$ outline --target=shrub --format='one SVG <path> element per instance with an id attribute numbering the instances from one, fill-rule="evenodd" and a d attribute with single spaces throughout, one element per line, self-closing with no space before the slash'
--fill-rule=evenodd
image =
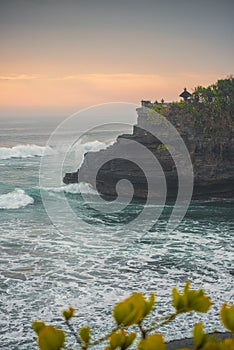
<path id="1" fill-rule="evenodd" d="M 190 289 L 190 283 L 187 281 L 181 293 L 175 288 L 172 289 L 172 304 L 175 310 L 174 312 L 166 317 L 159 323 L 148 328 L 144 326 L 144 320 L 151 312 L 155 304 L 155 294 L 151 292 L 148 301 L 142 293 L 134 293 L 124 300 L 116 304 L 113 309 L 113 317 L 117 326 L 111 332 L 96 340 L 92 339 L 91 330 L 89 327 L 82 327 L 76 332 L 70 322 L 73 316 L 75 311 L 72 307 L 62 312 L 65 323 L 75 338 L 81 349 L 85 350 L 103 342 L 106 343 L 104 349 L 109 350 L 119 349 L 124 350 L 134 345 L 139 350 L 166 350 L 166 345 L 163 336 L 155 331 L 159 328 L 172 321 L 181 313 L 196 312 L 206 313 L 211 308 L 211 300 L 203 290 L 194 290 Z M 64 331 L 56 328 L 41 321 L 34 321 L 32 326 L 37 335 L 37 341 L 40 350 L 54 350 L 67 349 L 65 346 L 65 340 L 66 336 Z M 227 338 L 223 340 L 218 340 L 214 334 L 212 335 L 205 334 L 203 328 L 203 322 L 198 322 L 193 329 L 194 350 L 234 350 L 234 338 Z M 224 327 L 234 335 L 234 304 L 229 306 L 225 302 L 220 309 L 220 319 Z M 139 332 L 129 331 L 133 325 Z M 179 350 L 189 350 L 187 347 Z"/>

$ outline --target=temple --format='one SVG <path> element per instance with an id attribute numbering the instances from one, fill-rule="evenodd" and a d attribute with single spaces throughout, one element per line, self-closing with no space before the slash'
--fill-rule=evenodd
<path id="1" fill-rule="evenodd" d="M 184 90 L 179 96 L 183 98 L 185 101 L 189 99 L 191 97 L 191 93 L 188 92 L 186 88 L 184 88 Z"/>
<path id="2" fill-rule="evenodd" d="M 157 100 L 154 102 L 149 101 L 151 100 L 141 100 L 141 106 L 144 107 L 148 108 L 152 108 L 158 105 L 159 104 L 165 105 L 169 105 L 170 104 L 169 102 L 165 102 L 165 99 L 164 101 L 163 97 L 159 103 Z M 184 90 L 179 96 L 180 98 L 181 96 L 184 100 L 185 101 L 189 100 L 191 97 L 192 96 L 190 92 L 189 93 L 185 87 Z"/>

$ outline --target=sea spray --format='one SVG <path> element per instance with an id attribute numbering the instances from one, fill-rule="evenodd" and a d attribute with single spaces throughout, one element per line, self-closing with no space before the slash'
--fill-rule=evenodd
<path id="1" fill-rule="evenodd" d="M 82 193 L 97 194 L 97 192 L 92 188 L 90 184 L 86 183 L 76 183 L 74 184 L 64 185 L 60 187 L 40 187 L 40 190 L 48 191 L 52 192 L 59 193 L 63 192 L 73 194 L 80 194 L 82 191 Z"/>
<path id="2" fill-rule="evenodd" d="M 105 149 L 112 145 L 115 142 L 101 142 L 97 140 L 93 141 L 83 142 L 82 139 L 81 139 L 73 145 L 66 156 L 68 160 L 68 163 L 76 164 L 76 167 L 72 171 L 76 171 L 81 165 L 84 159 L 84 155 L 88 152 L 97 152 L 101 150 Z M 63 149 L 61 147 L 58 151 L 60 152 L 58 153 L 62 153 Z M 72 158 L 72 163 L 71 161 Z"/>
<path id="3" fill-rule="evenodd" d="M 14 158 L 31 158 L 37 156 L 41 157 L 43 155 L 45 150 L 50 154 L 53 154 L 54 152 L 52 148 L 48 147 L 39 146 L 34 144 L 28 144 L 24 145 L 22 144 L 17 146 L 9 147 L 0 147 L 0 160 L 4 160 Z"/>
<path id="4" fill-rule="evenodd" d="M 48 155 L 52 155 L 56 152 L 63 153 L 63 147 L 61 146 L 56 150 L 51 147 L 40 146 L 35 144 L 21 144 L 16 146 L 10 147 L 0 147 L 0 160 L 5 160 L 15 158 L 26 158 L 39 157 L 43 156 L 44 152 Z M 74 145 L 71 151 L 72 152 L 76 153 L 82 162 L 83 157 L 86 152 L 93 152 L 101 150 L 106 148 L 112 144 L 113 142 L 106 143 L 98 141 L 90 141 L 85 143 L 79 142 Z M 6 164 L 0 164 L 3 166 Z"/>
<path id="5" fill-rule="evenodd" d="M 4 194 L 0 195 L 0 209 L 17 209 L 22 208 L 30 204 L 32 204 L 34 203 L 34 199 L 25 193 L 25 191 L 21 189 L 15 189 L 15 190 L 6 194 Z"/>

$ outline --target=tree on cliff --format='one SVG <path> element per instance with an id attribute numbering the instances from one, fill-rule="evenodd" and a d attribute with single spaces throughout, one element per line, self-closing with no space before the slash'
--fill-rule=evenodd
<path id="1" fill-rule="evenodd" d="M 234 132 L 234 77 L 231 76 L 227 78 L 218 80 L 215 84 L 211 85 L 206 88 L 201 86 L 195 88 L 190 100 L 171 103 L 168 114 L 179 114 L 182 116 L 190 116 L 191 121 L 194 121 L 194 127 L 199 129 L 202 128 L 205 130 L 210 129 L 214 135 L 221 137 L 223 136 L 225 132 Z"/>
<path id="2" fill-rule="evenodd" d="M 201 107 L 205 107 L 209 115 L 214 118 L 222 116 L 229 118 L 233 120 L 234 116 L 234 76 L 227 77 L 229 78 L 218 80 L 216 83 L 205 88 L 199 85 L 195 90 L 192 95 L 191 100 L 193 104 L 197 105 L 196 107 L 200 112 Z"/>
<path id="3" fill-rule="evenodd" d="M 234 131 L 234 76 L 230 76 L 225 79 L 219 79 L 216 83 L 206 87 L 199 86 L 195 88 L 190 99 L 186 101 L 174 102 L 169 105 L 165 106 L 160 105 L 153 108 L 156 112 L 162 114 L 166 117 L 175 125 L 179 127 L 179 132 L 185 130 L 190 131 L 192 135 L 202 135 L 207 136 L 217 149 L 215 152 L 219 159 L 223 159 L 223 154 L 224 148 L 227 148 L 227 143 Z"/>

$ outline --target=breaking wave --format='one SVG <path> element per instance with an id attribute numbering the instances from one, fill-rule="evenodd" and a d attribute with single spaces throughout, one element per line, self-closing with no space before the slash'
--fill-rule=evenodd
<path id="1" fill-rule="evenodd" d="M 77 168 L 74 170 L 76 171 L 78 167 L 79 168 L 82 163 L 84 159 L 84 155 L 88 152 L 96 152 L 107 148 L 113 144 L 114 142 L 115 141 L 107 142 L 101 142 L 97 140 L 93 141 L 91 141 L 85 142 L 79 141 L 75 144 L 73 146 L 71 150 L 70 149 L 71 154 L 71 158 L 73 162 L 73 163 L 77 164 Z"/>
<path id="2" fill-rule="evenodd" d="M 11 147 L 0 147 L 0 160 L 5 160 L 15 158 L 24 158 L 41 157 L 45 154 L 48 155 L 52 155 L 56 153 L 56 152 L 53 148 L 49 146 L 41 146 L 34 144 L 22 144 Z M 98 151 L 104 149 L 114 143 L 112 142 L 107 143 L 96 141 L 92 141 L 84 143 L 79 142 L 73 147 L 72 152 L 76 153 L 76 157 L 80 158 L 80 161 L 83 161 L 84 154 L 87 152 Z M 63 153 L 63 148 L 60 147 L 57 152 Z M 3 165 L 5 164 L 0 164 Z"/>
<path id="3" fill-rule="evenodd" d="M 34 203 L 34 199 L 25 193 L 25 191 L 21 189 L 15 189 L 15 190 L 6 194 L 4 194 L 0 195 L 0 209 L 18 209 Z"/>
<path id="4" fill-rule="evenodd" d="M 0 147 L 0 160 L 4 160 L 14 158 L 31 158 L 37 156 L 42 157 L 46 149 L 47 153 L 48 154 L 53 154 L 54 152 L 52 148 L 50 147 L 46 147 L 40 146 L 33 144 L 28 144 L 26 145 L 19 145 L 11 147 Z"/>
<path id="5" fill-rule="evenodd" d="M 87 183 L 74 183 L 76 184 L 71 184 L 58 187 L 41 187 L 40 189 L 45 191 L 49 191 L 53 192 L 58 193 L 64 192 L 70 194 L 78 194 L 82 193 L 97 194 L 97 192 Z"/>
<path id="6" fill-rule="evenodd" d="M 110 145 L 114 143 L 113 141 L 109 142 L 103 142 L 96 140 L 94 141 L 89 141 L 84 143 L 78 142 L 77 144 L 77 148 L 80 148 L 85 152 L 99 151 L 99 150 L 107 148 Z"/>

